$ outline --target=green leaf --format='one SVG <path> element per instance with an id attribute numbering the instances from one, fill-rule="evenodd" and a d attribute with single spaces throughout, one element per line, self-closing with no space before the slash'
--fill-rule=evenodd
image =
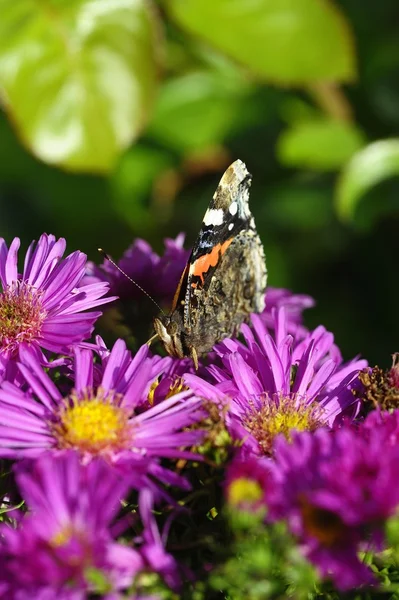
<path id="1" fill-rule="evenodd" d="M 218 49 L 248 67 L 255 73 L 267 80 L 283 84 L 309 83 L 322 80 L 349 81 L 355 77 L 355 61 L 352 37 L 348 24 L 338 8 L 326 0 L 168 0 L 166 4 L 172 15 L 181 26 L 193 34 L 198 35 Z"/>
<path id="2" fill-rule="evenodd" d="M 131 143 L 143 127 L 152 104 L 157 80 L 155 22 L 146 0 L 81 0 L 37 2 L 33 0 L 0 0 L 0 84 L 3 88 L 6 106 L 21 138 L 33 153 L 46 162 L 74 170 L 109 171 L 120 152 Z"/>
<path id="3" fill-rule="evenodd" d="M 365 139 L 363 135 L 353 124 L 327 119 L 316 119 L 318 120 L 297 123 L 281 135 L 278 142 L 277 151 L 278 158 L 282 164 L 292 167 L 307 168 L 324 171 L 329 170 L 336 170 L 346 163 L 352 156 L 357 151 L 364 145 Z"/>
<path id="4" fill-rule="evenodd" d="M 112 590 L 112 586 L 108 580 L 107 575 L 102 571 L 94 567 L 89 567 L 85 569 L 85 579 L 98 594 L 105 594 Z"/>
<path id="5" fill-rule="evenodd" d="M 342 220 L 347 221 L 353 218 L 357 206 L 366 192 L 379 183 L 386 179 L 399 175 L 399 138 L 394 139 L 384 140 L 371 143 L 352 158 L 343 171 L 337 186 L 336 195 L 336 203 L 337 211 Z"/>
<path id="6" fill-rule="evenodd" d="M 151 193 L 154 183 L 161 172 L 173 167 L 173 158 L 166 152 L 161 149 L 149 147 L 140 142 L 124 153 L 110 180 L 110 186 L 112 191 L 115 209 L 134 232 L 140 231 L 142 235 L 150 235 L 151 230 L 157 227 L 158 223 L 157 218 L 162 216 L 160 209 L 156 215 L 150 213 L 147 200 Z"/>
<path id="7" fill-rule="evenodd" d="M 25 501 L 23 500 L 17 504 L 13 504 L 9 506 L 5 505 L 0 508 L 0 515 L 7 514 L 5 513 L 11 512 L 11 513 L 16 510 L 21 508 L 24 505 Z"/>
<path id="8" fill-rule="evenodd" d="M 250 87 L 241 77 L 224 78 L 222 74 L 203 71 L 198 71 L 185 74 L 165 82 L 160 92 L 156 105 L 154 114 L 147 133 L 152 138 L 180 152 L 195 151 L 221 143 L 232 128 L 235 122 L 241 118 L 242 108 L 242 101 Z"/>

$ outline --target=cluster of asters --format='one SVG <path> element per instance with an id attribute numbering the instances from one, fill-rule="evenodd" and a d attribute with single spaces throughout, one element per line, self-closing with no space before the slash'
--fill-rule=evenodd
<path id="1" fill-rule="evenodd" d="M 341 590 L 372 583 L 371 573 L 358 557 L 366 546 L 383 547 L 383 524 L 399 504 L 399 419 L 397 413 L 374 411 L 361 423 L 359 394 L 370 371 L 364 359 L 344 362 L 331 333 L 321 326 L 309 332 L 302 323 L 302 311 L 313 304 L 312 298 L 273 288 L 266 293 L 266 310 L 242 327 L 240 339 L 225 339 L 202 361 L 196 373 L 190 361 L 158 355 L 144 343 L 133 355 L 121 338 L 110 349 L 93 330 L 97 319 L 120 299 L 133 302 L 136 291 L 109 262 L 97 268 L 79 251 L 64 257 L 66 241 L 46 234 L 30 245 L 23 260 L 18 260 L 19 240 L 15 238 L 9 247 L 0 238 L 0 458 L 12 468 L 15 485 L 2 496 L 2 512 L 7 516 L 0 528 L 0 598 L 84 599 L 95 593 L 105 598 L 137 598 L 136 583 L 142 574 L 155 572 L 175 591 L 184 578 L 175 557 L 167 550 L 167 534 L 159 531 L 153 510 L 167 502 L 172 514 L 175 506 L 170 489 L 190 490 L 190 482 L 174 465 L 204 460 L 203 445 L 212 438 L 208 418 L 211 404 L 219 414 L 228 434 L 225 493 L 228 504 L 242 510 L 267 509 L 267 521 L 285 519 L 309 560 Z M 182 235 L 175 240 L 167 240 L 164 256 L 158 256 L 142 239 L 135 242 L 120 261 L 121 267 L 162 305 L 168 306 L 187 258 Z M 136 514 L 125 511 L 132 493 L 138 500 Z"/>

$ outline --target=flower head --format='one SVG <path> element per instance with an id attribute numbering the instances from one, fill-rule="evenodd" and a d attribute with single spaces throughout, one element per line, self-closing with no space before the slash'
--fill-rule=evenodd
<path id="1" fill-rule="evenodd" d="M 162 371 L 162 361 L 150 358 L 148 346 L 144 345 L 133 359 L 124 342 L 119 340 L 108 355 L 103 357 L 100 380 L 95 384 L 94 379 L 95 370 L 92 351 L 84 349 L 75 349 L 74 385 L 67 394 L 59 390 L 34 357 L 28 351 L 21 351 L 21 361 L 18 366 L 31 390 L 27 392 L 6 381 L 0 389 L 0 456 L 11 458 L 37 457 L 47 450 L 57 451 L 71 449 L 77 451 L 85 461 L 100 456 L 113 463 L 121 461 L 134 463 L 136 480 L 131 483 L 139 488 L 143 482 L 139 471 L 147 468 L 161 480 L 169 473 L 158 465 L 157 459 L 161 457 L 192 458 L 193 454 L 183 449 L 199 444 L 204 434 L 198 430 L 182 430 L 202 418 L 201 400 L 196 398 L 188 391 L 178 393 L 146 410 L 144 404 L 153 381 Z"/>
<path id="2" fill-rule="evenodd" d="M 56 457 L 44 454 L 39 460 L 23 462 L 17 470 L 17 482 L 21 493 L 29 508 L 29 514 L 18 514 L 16 529 L 6 525 L 1 525 L 0 547 L 0 588 L 4 597 L 12 599 L 44 598 L 70 600 L 87 598 L 90 593 L 108 593 L 130 587 L 134 577 L 145 565 L 139 552 L 115 541 L 111 526 L 123 499 L 128 490 L 128 480 L 121 477 L 117 471 L 100 459 L 93 460 L 90 464 L 83 466 L 74 452 L 68 452 Z"/>
<path id="3" fill-rule="evenodd" d="M 399 446 L 399 409 L 396 409 L 391 412 L 378 410 L 372 411 L 362 423 L 358 433 L 366 437 L 370 435 L 374 429 L 378 429 L 385 438 L 386 442 L 387 443 L 394 446 Z"/>
<path id="4" fill-rule="evenodd" d="M 187 261 L 189 252 L 183 248 L 184 234 L 179 234 L 175 240 L 169 238 L 165 239 L 165 253 L 160 257 L 145 240 L 137 238 L 125 252 L 122 257 L 117 263 L 122 270 L 138 284 L 160 304 L 167 305 L 171 303 L 178 283 Z M 116 294 L 123 300 L 138 300 L 145 299 L 142 292 L 120 273 L 106 258 L 102 265 L 98 267 L 90 262 L 85 281 L 106 281 L 110 284 L 112 293 Z"/>
<path id="5" fill-rule="evenodd" d="M 274 313 L 274 334 L 268 332 L 261 317 L 257 315 L 252 316 L 254 332 L 246 325 L 241 326 L 246 344 L 228 338 L 215 347 L 223 365 L 212 364 L 208 369 L 215 382 L 213 395 L 219 398 L 230 398 L 230 428 L 241 439 L 247 449 L 258 454 L 270 454 L 274 438 L 281 432 L 289 439 L 291 431 L 314 430 L 322 425 L 333 426 L 344 414 L 357 415 L 359 402 L 352 392 L 359 369 L 366 365 L 365 361 L 353 361 L 347 364 L 342 364 L 340 355 L 333 343 L 333 336 L 322 327 L 310 332 L 298 342 L 292 335 L 287 333 L 289 322 L 283 307 Z M 210 385 L 194 375 L 185 375 L 185 381 L 197 394 L 210 398 Z"/>
<path id="6" fill-rule="evenodd" d="M 358 559 L 357 552 L 370 543 L 381 545 L 384 523 L 396 510 L 399 503 L 399 445 L 390 441 L 389 434 L 393 420 L 398 424 L 397 414 L 394 419 L 390 417 L 370 424 L 366 423 L 358 428 L 346 427 L 332 432 L 322 429 L 312 434 L 308 432 L 294 433 L 290 443 L 282 436 L 277 439 L 275 444 L 274 461 L 270 463 L 271 479 L 267 494 L 267 501 L 272 519 L 286 519 L 292 531 L 300 540 L 308 557 L 319 569 L 324 577 L 331 577 L 339 589 L 348 589 L 372 581 L 371 572 Z"/>
<path id="7" fill-rule="evenodd" d="M 109 287 L 107 283 L 96 283 L 77 288 L 85 273 L 86 255 L 76 251 L 62 260 L 66 245 L 64 239 L 56 240 L 54 236 L 43 234 L 38 243 L 32 242 L 26 254 L 22 274 L 19 273 L 17 263 L 20 240 L 16 237 L 8 250 L 4 240 L 0 237 L 0 379 L 13 374 L 21 345 L 29 346 L 37 355 L 40 349 L 61 353 L 68 353 L 73 345 L 78 344 L 91 335 L 95 321 L 102 312 L 82 312 L 113 300 L 113 298 L 103 298 Z"/>
<path id="8" fill-rule="evenodd" d="M 107 259 L 99 266 L 89 263 L 83 283 L 92 282 L 108 282 L 113 293 L 119 295 L 120 301 L 107 312 L 107 318 L 102 325 L 113 331 L 120 337 L 129 337 L 135 340 L 136 347 L 150 338 L 153 330 L 153 319 L 162 306 L 167 311 L 171 305 L 178 283 L 187 261 L 189 252 L 183 249 L 184 235 L 180 234 L 175 240 L 171 239 L 165 239 L 165 251 L 162 257 L 156 254 L 148 243 L 141 239 L 136 239 L 126 251 L 117 264 L 123 273 Z"/>
<path id="9" fill-rule="evenodd" d="M 366 368 L 361 371 L 359 375 L 360 382 L 362 383 L 362 388 L 359 392 L 359 396 L 362 402 L 364 411 L 368 412 L 378 408 L 385 410 L 394 409 L 399 407 L 399 354 L 394 354 L 391 368 L 387 370 L 383 370 L 377 366 L 373 368 Z"/>
<path id="10" fill-rule="evenodd" d="M 256 457 L 252 456 L 245 457 L 238 455 L 233 460 L 227 469 L 225 485 L 225 494 L 229 506 L 236 509 L 251 511 L 256 510 L 265 505 L 266 499 L 266 491 L 268 487 L 269 475 L 268 469 L 262 460 Z"/>

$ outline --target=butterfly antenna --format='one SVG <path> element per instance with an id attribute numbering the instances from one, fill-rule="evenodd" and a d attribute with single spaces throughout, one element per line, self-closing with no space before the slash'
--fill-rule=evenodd
<path id="1" fill-rule="evenodd" d="M 153 303 L 159 310 L 164 316 L 165 314 L 162 309 L 159 305 L 150 294 L 128 275 L 116 264 L 102 248 L 98 248 L 98 250 L 103 257 L 107 260 L 126 278 L 146 295 Z"/>

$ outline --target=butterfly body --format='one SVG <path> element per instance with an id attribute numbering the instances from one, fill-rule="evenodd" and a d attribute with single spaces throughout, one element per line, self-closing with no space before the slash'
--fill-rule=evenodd
<path id="1" fill-rule="evenodd" d="M 154 328 L 169 355 L 180 358 L 191 356 L 198 367 L 198 356 L 205 354 L 220 340 L 237 334 L 241 325 L 253 311 L 258 313 L 263 311 L 267 275 L 263 247 L 258 235 L 248 202 L 251 177 L 242 161 L 237 160 L 225 171 L 204 217 L 201 229 L 179 283 L 170 315 L 154 319 Z"/>

